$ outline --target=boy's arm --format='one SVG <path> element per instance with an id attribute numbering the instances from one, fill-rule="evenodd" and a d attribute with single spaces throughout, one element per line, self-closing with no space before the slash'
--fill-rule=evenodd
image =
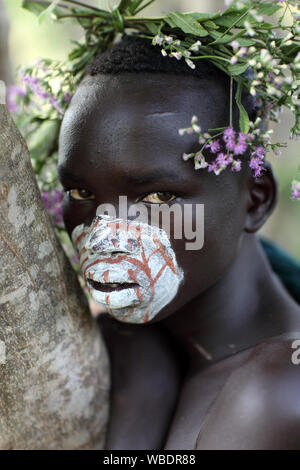
<path id="1" fill-rule="evenodd" d="M 291 346 L 293 341 L 289 341 L 285 343 L 264 344 L 255 349 L 249 360 L 232 374 L 209 411 L 199 434 L 196 449 L 201 450 L 210 449 L 229 450 L 300 450 L 300 365 L 294 365 L 291 359 L 294 351 Z"/>
<path id="2" fill-rule="evenodd" d="M 173 348 L 172 344 L 159 325 L 132 325 L 121 323 L 104 314 L 99 316 L 98 321 L 110 355 L 112 380 L 111 401 L 111 408 L 106 448 L 110 450 L 155 450 L 163 448 L 174 410 L 179 390 L 181 372 L 177 355 Z"/>

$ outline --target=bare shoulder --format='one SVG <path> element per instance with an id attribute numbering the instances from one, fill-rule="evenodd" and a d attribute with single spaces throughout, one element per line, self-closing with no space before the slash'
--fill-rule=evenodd
<path id="1" fill-rule="evenodd" d="M 294 332 L 270 339 L 254 347 L 244 363 L 233 371 L 223 388 L 212 405 L 200 430 L 197 441 L 197 449 L 264 449 L 269 450 L 274 449 L 300 449 L 300 332 Z"/>

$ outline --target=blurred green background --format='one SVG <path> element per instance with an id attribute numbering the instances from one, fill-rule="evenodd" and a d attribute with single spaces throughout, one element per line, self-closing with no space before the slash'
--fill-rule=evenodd
<path id="1" fill-rule="evenodd" d="M 11 25 L 9 41 L 11 62 L 13 71 L 16 72 L 18 65 L 23 66 L 33 61 L 38 57 L 47 57 L 55 59 L 64 59 L 71 48 L 70 39 L 80 39 L 82 33 L 80 29 L 68 23 L 64 24 L 55 24 L 50 21 L 39 25 L 36 17 L 21 8 L 21 0 L 4 0 L 9 16 Z M 300 160 L 300 154 L 299 141 L 292 141 L 288 140 L 290 124 L 293 118 L 287 113 L 283 113 L 280 124 L 274 127 L 275 134 L 273 139 L 288 142 L 288 146 L 280 157 L 268 156 L 277 175 L 279 186 L 279 200 L 276 210 L 265 226 L 262 232 L 277 242 L 293 254 L 300 260 L 300 202 L 293 202 L 290 198 L 290 184 L 297 170 Z M 224 9 L 225 0 L 158 0 L 148 10 L 148 14 L 155 15 L 171 10 L 185 11 L 194 10 L 211 12 Z M 108 8 L 112 7 L 116 2 L 105 0 L 89 0 L 88 4 Z"/>

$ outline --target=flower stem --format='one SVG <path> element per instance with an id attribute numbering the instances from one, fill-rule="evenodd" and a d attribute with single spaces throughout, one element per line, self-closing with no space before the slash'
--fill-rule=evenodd
<path id="1" fill-rule="evenodd" d="M 230 82 L 230 127 L 232 127 L 232 123 L 233 107 L 233 78 L 231 75 Z"/>

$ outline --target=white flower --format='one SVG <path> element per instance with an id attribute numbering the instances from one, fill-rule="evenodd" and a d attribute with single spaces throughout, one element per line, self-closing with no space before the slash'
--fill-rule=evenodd
<path id="1" fill-rule="evenodd" d="M 239 57 L 243 57 L 247 54 L 248 50 L 248 48 L 246 47 L 241 47 L 239 51 L 238 51 L 236 55 Z"/>
<path id="2" fill-rule="evenodd" d="M 191 52 L 189 51 L 184 51 L 184 56 L 186 57 L 190 57 L 191 56 Z"/>
<path id="3" fill-rule="evenodd" d="M 201 41 L 198 40 L 197 42 L 193 44 L 190 48 L 191 51 L 195 52 L 199 52 L 199 49 L 202 44 Z"/>
<path id="4" fill-rule="evenodd" d="M 245 29 L 246 27 L 247 33 L 247 34 L 251 37 L 255 36 L 255 32 L 252 27 L 249 21 L 245 21 L 244 24 Z"/>
<path id="5" fill-rule="evenodd" d="M 267 64 L 268 63 L 272 60 L 272 56 L 271 55 L 267 49 L 262 49 L 260 55 L 260 59 L 263 64 Z"/>
<path id="6" fill-rule="evenodd" d="M 192 127 L 193 127 L 193 131 L 200 134 L 201 132 L 201 127 L 196 124 L 193 124 Z"/>
<path id="7" fill-rule="evenodd" d="M 163 42 L 163 38 L 162 38 L 158 35 L 154 37 L 153 44 L 156 45 L 156 44 L 161 46 Z"/>
<path id="8" fill-rule="evenodd" d="M 194 70 L 196 67 L 196 66 L 192 60 L 188 59 L 187 58 L 186 62 L 189 67 Z"/>
<path id="9" fill-rule="evenodd" d="M 173 52 L 170 54 L 178 60 L 180 60 L 182 57 L 182 53 L 177 51 L 178 52 Z"/>
<path id="10" fill-rule="evenodd" d="M 166 51 L 163 49 L 161 50 L 161 54 L 165 57 L 168 55 Z"/>
<path id="11" fill-rule="evenodd" d="M 165 41 L 169 44 L 171 44 L 173 41 L 174 40 L 173 37 L 169 36 L 165 36 Z"/>
<path id="12" fill-rule="evenodd" d="M 198 122 L 198 117 L 195 115 L 193 115 L 191 122 L 191 124 L 194 124 Z"/>
<path id="13" fill-rule="evenodd" d="M 205 160 L 204 156 L 199 153 L 197 153 L 195 157 L 195 170 L 203 169 L 208 167 L 208 164 Z"/>
<path id="14" fill-rule="evenodd" d="M 182 157 L 184 161 L 186 161 L 193 157 L 195 155 L 193 154 L 188 154 L 184 153 Z"/>
<path id="15" fill-rule="evenodd" d="M 234 65 L 238 62 L 238 58 L 235 56 L 233 56 L 230 61 L 230 64 L 233 65 Z"/>
<path id="16" fill-rule="evenodd" d="M 235 50 L 239 49 L 240 46 L 238 41 L 234 40 L 236 41 L 232 41 L 231 44 L 232 48 Z"/>

